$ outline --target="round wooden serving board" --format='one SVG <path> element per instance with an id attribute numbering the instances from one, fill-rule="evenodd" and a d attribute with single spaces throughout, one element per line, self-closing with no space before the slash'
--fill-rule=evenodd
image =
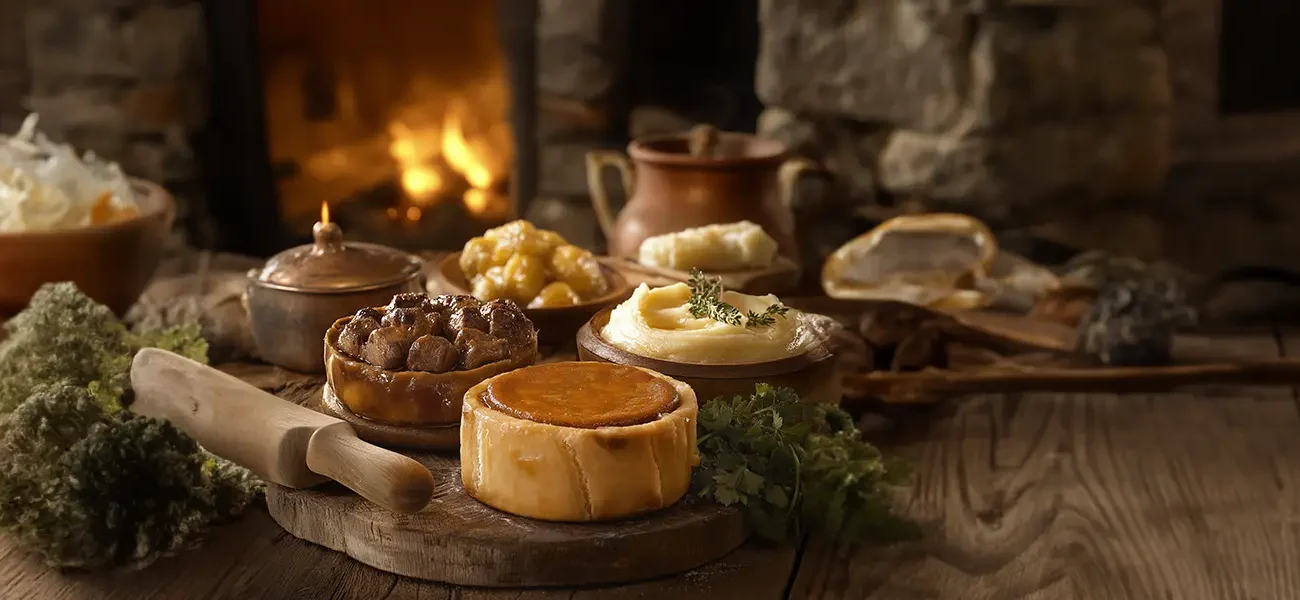
<path id="1" fill-rule="evenodd" d="M 600 523 L 556 523 L 523 518 L 498 511 L 471 499 L 462 486 L 457 452 L 436 452 L 402 451 L 428 467 L 437 482 L 432 503 L 416 515 L 399 515 L 378 507 L 341 486 L 332 483 L 301 491 L 267 483 L 266 499 L 270 515 L 291 535 L 333 549 L 378 569 L 405 576 L 467 586 L 508 587 L 573 586 L 637 581 L 686 571 L 721 558 L 744 542 L 747 536 L 740 510 L 689 497 L 669 508 L 634 519 Z"/>

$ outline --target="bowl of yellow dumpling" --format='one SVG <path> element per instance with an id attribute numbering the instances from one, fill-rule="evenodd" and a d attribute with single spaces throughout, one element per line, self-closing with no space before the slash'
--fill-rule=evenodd
<path id="1" fill-rule="evenodd" d="M 481 300 L 509 299 L 519 304 L 538 329 L 539 342 L 547 343 L 571 343 L 577 330 L 595 313 L 626 298 L 633 288 L 621 274 L 601 262 L 589 251 L 571 244 L 556 232 L 538 228 L 526 220 L 517 220 L 492 229 L 466 243 L 460 252 L 449 255 L 440 263 L 438 276 L 441 292 L 469 294 Z"/>

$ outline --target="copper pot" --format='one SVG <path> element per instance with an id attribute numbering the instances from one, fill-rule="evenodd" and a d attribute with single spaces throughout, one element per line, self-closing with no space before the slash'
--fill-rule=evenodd
<path id="1" fill-rule="evenodd" d="M 587 153 L 587 179 L 594 209 L 608 245 L 609 255 L 636 259 L 644 239 L 693 227 L 748 220 L 758 224 L 777 241 L 780 254 L 797 262 L 799 258 L 791 200 L 799 176 L 818 169 L 810 160 L 790 156 L 782 143 L 742 133 L 717 132 L 705 126 L 684 135 L 639 139 L 628 144 L 627 155 L 607 149 Z M 629 200 L 617 216 L 612 210 L 601 177 L 604 167 L 617 167 Z M 712 141 L 702 144 L 696 142 L 701 134 Z"/>
<path id="2" fill-rule="evenodd" d="M 366 307 L 386 304 L 398 293 L 425 291 L 424 262 L 417 257 L 391 248 L 372 244 L 343 242 L 341 228 L 324 220 L 314 226 L 314 244 L 296 247 L 276 255 L 261 269 L 250 271 L 244 299 L 254 340 L 261 358 L 270 363 L 299 372 L 325 373 L 325 335 L 335 321 Z"/>
<path id="3" fill-rule="evenodd" d="M 90 298 L 107 306 L 118 315 L 123 315 L 137 300 L 151 279 L 160 261 L 166 237 L 171 229 L 176 210 L 173 198 L 160 186 L 141 180 L 131 180 L 131 186 L 137 195 L 140 211 L 136 216 L 117 222 L 71 229 L 0 234 L 0 318 L 15 314 L 24 308 L 35 291 L 45 283 L 71 281 Z"/>

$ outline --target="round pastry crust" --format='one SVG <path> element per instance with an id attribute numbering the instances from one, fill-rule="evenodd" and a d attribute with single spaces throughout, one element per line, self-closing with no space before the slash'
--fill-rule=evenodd
<path id="1" fill-rule="evenodd" d="M 325 358 L 327 379 L 339 400 L 353 413 L 364 418 L 393 425 L 446 425 L 458 423 L 461 415 L 461 403 L 467 390 L 488 378 L 535 363 L 538 357 L 536 335 L 532 336 L 529 344 L 517 348 L 505 359 L 473 369 L 436 373 L 386 370 L 352 358 L 338 349 L 339 336 L 343 328 L 354 317 L 348 316 L 334 322 L 325 336 Z M 385 307 L 375 307 L 382 312 Z"/>
<path id="2" fill-rule="evenodd" d="M 497 409 L 484 399 L 492 380 L 477 384 L 465 394 L 461 424 L 461 472 L 464 487 L 471 497 L 498 510 L 534 519 L 574 522 L 613 520 L 669 507 L 687 494 L 693 468 L 700 463 L 696 441 L 697 402 L 694 391 L 687 384 L 646 369 L 631 367 L 671 385 L 677 392 L 677 407 L 651 421 L 627 426 L 571 427 L 523 419 Z M 575 363 L 551 363 L 548 368 Z"/>

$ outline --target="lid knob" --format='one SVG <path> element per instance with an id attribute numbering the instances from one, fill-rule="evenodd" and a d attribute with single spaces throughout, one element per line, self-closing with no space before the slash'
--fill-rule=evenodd
<path id="1" fill-rule="evenodd" d="M 340 227 L 336 223 L 328 222 L 316 222 L 313 227 L 313 234 L 314 242 L 313 253 L 319 253 L 337 251 L 343 249 L 343 233 Z"/>

